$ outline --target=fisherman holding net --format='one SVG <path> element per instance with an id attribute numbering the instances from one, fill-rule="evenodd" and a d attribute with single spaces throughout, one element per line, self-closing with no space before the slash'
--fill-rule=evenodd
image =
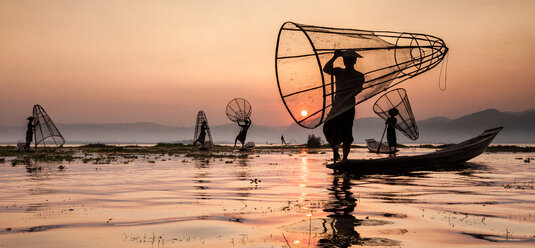
<path id="1" fill-rule="evenodd" d="M 236 147 L 237 141 L 240 141 L 242 144 L 242 148 L 244 148 L 246 138 L 248 130 L 251 124 L 251 122 L 250 118 L 246 118 L 248 119 L 245 119 L 243 124 L 242 125 L 240 121 L 238 121 L 238 127 L 239 125 L 241 129 L 235 140 L 235 143 L 233 149 Z"/>
<path id="2" fill-rule="evenodd" d="M 351 143 L 353 142 L 352 128 L 355 115 L 355 96 L 362 91 L 365 80 L 364 76 L 361 72 L 357 71 L 354 67 L 358 58 L 362 58 L 362 56 L 352 50 L 348 50 L 344 51 L 336 49 L 333 56 L 325 65 L 323 71 L 328 74 L 334 76 L 334 82 L 336 89 L 332 106 L 327 119 L 323 127 L 323 131 L 327 141 L 333 150 L 333 158 L 334 162 L 340 159 L 339 150 L 339 145 L 343 142 L 343 156 L 342 160 L 347 160 L 350 150 Z M 333 64 L 339 57 L 343 58 L 345 68 L 334 67 Z"/>
<path id="3" fill-rule="evenodd" d="M 35 117 L 31 116 L 27 118 L 28 121 L 26 135 L 26 142 L 24 148 L 24 149 L 26 152 L 30 151 L 30 145 L 33 140 L 34 132 L 35 128 L 39 123 L 39 121 L 35 121 Z"/>
<path id="4" fill-rule="evenodd" d="M 200 131 L 199 137 L 195 141 L 193 144 L 194 147 L 198 141 L 201 144 L 200 149 L 205 149 L 205 145 L 206 131 L 208 128 L 207 121 L 203 121 L 201 126 Z"/>

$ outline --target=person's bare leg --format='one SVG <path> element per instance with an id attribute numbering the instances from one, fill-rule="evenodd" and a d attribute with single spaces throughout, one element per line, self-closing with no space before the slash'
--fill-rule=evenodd
<path id="1" fill-rule="evenodd" d="M 341 160 L 347 160 L 349 153 L 350 153 L 351 143 L 347 142 L 348 143 L 344 142 L 343 145 L 343 159 Z"/>
<path id="2" fill-rule="evenodd" d="M 333 162 L 336 163 L 340 158 L 340 156 L 338 150 L 339 150 L 337 145 L 333 145 L 335 146 L 332 146 L 333 154 Z"/>
<path id="3" fill-rule="evenodd" d="M 236 146 L 237 142 L 237 138 L 236 137 L 235 142 L 233 149 L 234 150 Z"/>

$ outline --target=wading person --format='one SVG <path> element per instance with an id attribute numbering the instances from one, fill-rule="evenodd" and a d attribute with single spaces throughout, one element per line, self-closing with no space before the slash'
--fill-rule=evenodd
<path id="1" fill-rule="evenodd" d="M 399 112 L 396 108 L 393 108 L 388 111 L 389 117 L 386 121 L 387 129 L 387 140 L 389 145 L 389 149 L 395 157 L 395 153 L 397 145 L 397 141 L 396 136 L 395 129 L 397 122 L 396 116 L 400 113 Z"/>
<path id="2" fill-rule="evenodd" d="M 36 126 L 38 125 L 38 121 L 34 123 L 35 118 L 32 116 L 31 116 L 27 118 L 28 121 L 26 135 L 26 142 L 24 148 L 25 151 L 30 151 L 30 145 L 33 140 L 34 131 Z"/>
<path id="3" fill-rule="evenodd" d="M 251 121 L 248 117 L 244 122 L 242 125 L 240 121 L 238 121 L 238 127 L 239 125 L 241 129 L 235 140 L 235 143 L 233 149 L 236 147 L 237 141 L 240 141 L 242 144 L 242 148 L 244 148 L 246 138 L 248 130 L 251 124 Z"/>
<path id="4" fill-rule="evenodd" d="M 283 145 L 287 145 L 287 144 L 285 140 L 283 135 L 281 135 L 281 144 Z"/>
<path id="5" fill-rule="evenodd" d="M 363 74 L 354 68 L 357 58 L 363 58 L 359 54 L 352 50 L 341 51 L 336 49 L 333 56 L 325 65 L 323 71 L 328 74 L 334 76 L 334 82 L 336 89 L 332 106 L 327 119 L 323 127 L 323 131 L 327 141 L 333 150 L 333 158 L 334 162 L 340 159 L 339 151 L 339 145 L 343 143 L 343 160 L 346 160 L 349 154 L 351 144 L 353 141 L 352 128 L 355 115 L 355 96 L 362 91 L 365 79 Z M 333 64 L 338 57 L 342 57 L 345 68 L 334 67 Z"/>
<path id="6" fill-rule="evenodd" d="M 208 129 L 207 122 L 205 121 L 203 121 L 201 125 L 200 133 L 197 139 L 193 144 L 194 147 L 198 141 L 201 144 L 200 149 L 204 149 L 205 147 L 206 130 Z"/>

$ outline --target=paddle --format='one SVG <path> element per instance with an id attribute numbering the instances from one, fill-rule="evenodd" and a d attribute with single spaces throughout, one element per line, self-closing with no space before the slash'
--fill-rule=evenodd
<path id="1" fill-rule="evenodd" d="M 384 135 L 388 126 L 389 125 L 385 124 L 385 127 L 380 141 L 378 145 L 377 152 L 376 151 L 377 155 L 379 153 L 383 138 L 384 138 Z"/>

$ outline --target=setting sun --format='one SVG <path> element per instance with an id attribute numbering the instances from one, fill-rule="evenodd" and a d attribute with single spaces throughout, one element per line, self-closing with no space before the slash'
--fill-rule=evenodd
<path id="1" fill-rule="evenodd" d="M 308 112 L 306 110 L 302 110 L 301 113 L 302 116 L 307 116 Z"/>

